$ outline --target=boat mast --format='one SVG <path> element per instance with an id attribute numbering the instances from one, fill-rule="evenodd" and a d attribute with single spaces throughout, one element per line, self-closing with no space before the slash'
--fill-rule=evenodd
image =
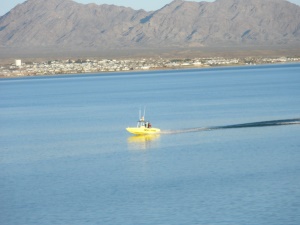
<path id="1" fill-rule="evenodd" d="M 141 120 L 141 108 L 140 106 L 139 113 L 139 120 Z"/>

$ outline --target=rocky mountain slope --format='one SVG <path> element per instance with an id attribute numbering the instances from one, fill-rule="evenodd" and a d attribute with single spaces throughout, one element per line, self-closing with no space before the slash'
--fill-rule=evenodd
<path id="1" fill-rule="evenodd" d="M 300 7 L 285 0 L 217 0 L 213 2 L 196 2 L 176 0 L 156 11 L 150 12 L 112 5 L 80 4 L 70 0 L 27 0 L 0 18 L 0 47 L 92 47 L 110 49 L 126 48 L 179 47 L 219 46 L 272 45 L 283 45 L 300 44 Z"/>

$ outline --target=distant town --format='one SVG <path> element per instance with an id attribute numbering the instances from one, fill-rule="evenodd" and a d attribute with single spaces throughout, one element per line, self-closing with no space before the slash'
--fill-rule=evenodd
<path id="1" fill-rule="evenodd" d="M 93 73 L 102 72 L 132 71 L 151 70 L 175 69 L 190 68 L 200 68 L 222 66 L 249 65 L 279 63 L 300 62 L 300 57 L 295 57 L 259 58 L 250 57 L 244 58 L 228 58 L 217 57 L 213 58 L 205 58 L 183 59 L 168 59 L 158 58 L 136 59 L 82 59 L 72 60 L 74 59 L 62 60 L 53 60 L 41 62 L 24 62 L 20 59 L 17 59 L 9 65 L 0 65 L 0 77 L 4 78 L 7 77 L 16 77 L 29 76 L 44 75 L 67 74 Z"/>

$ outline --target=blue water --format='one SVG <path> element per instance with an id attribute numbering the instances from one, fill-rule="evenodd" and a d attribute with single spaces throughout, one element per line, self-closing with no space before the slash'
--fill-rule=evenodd
<path id="1" fill-rule="evenodd" d="M 0 80 L 0 225 L 94 225 L 98 224 L 149 225 L 300 225 L 300 64 L 279 65 L 143 72 L 38 77 Z M 125 127 L 136 125 L 139 109 L 146 106 L 146 117 L 154 127 L 162 128 L 163 134 L 151 137 L 136 137 L 126 132 Z M 280 124 L 271 122 L 274 126 L 259 126 L 260 122 L 293 119 L 293 124 Z M 227 129 L 223 126 L 258 122 L 254 127 L 244 126 Z M 219 129 L 201 129 L 208 127 L 219 127 Z"/>

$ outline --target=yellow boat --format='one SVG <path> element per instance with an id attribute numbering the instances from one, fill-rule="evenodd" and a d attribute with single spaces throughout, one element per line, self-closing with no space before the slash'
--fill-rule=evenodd
<path id="1" fill-rule="evenodd" d="M 152 127 L 152 126 L 149 121 L 145 121 L 144 117 L 145 116 L 141 117 L 137 123 L 137 126 L 135 127 L 127 127 L 126 130 L 131 133 L 137 135 L 144 135 L 153 134 L 157 134 L 161 131 L 159 130 L 161 129 Z"/>

